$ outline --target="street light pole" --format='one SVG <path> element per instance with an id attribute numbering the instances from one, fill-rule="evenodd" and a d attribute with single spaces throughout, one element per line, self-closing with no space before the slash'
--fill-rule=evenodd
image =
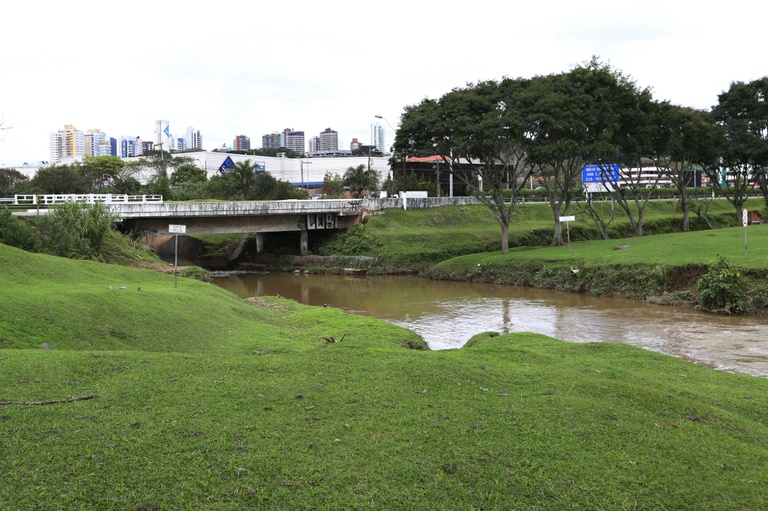
<path id="1" fill-rule="evenodd" d="M 406 175 L 405 164 L 405 155 L 403 154 L 402 168 L 403 174 L 403 189 L 402 193 L 403 199 L 403 210 L 407 209 Z M 380 115 L 374 115 L 375 118 L 384 120 L 389 126 L 392 130 L 394 135 L 396 136 L 396 131 L 391 124 L 387 119 Z"/>

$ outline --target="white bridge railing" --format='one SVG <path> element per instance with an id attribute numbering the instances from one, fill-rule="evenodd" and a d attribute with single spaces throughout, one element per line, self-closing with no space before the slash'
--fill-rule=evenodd
<path id="1" fill-rule="evenodd" d="M 34 194 L 22 195 L 14 195 L 13 205 L 51 205 L 59 203 L 74 202 L 89 204 L 99 203 L 112 204 L 130 204 L 153 203 L 163 203 L 163 195 L 138 195 L 116 194 L 42 194 L 38 195 Z"/>

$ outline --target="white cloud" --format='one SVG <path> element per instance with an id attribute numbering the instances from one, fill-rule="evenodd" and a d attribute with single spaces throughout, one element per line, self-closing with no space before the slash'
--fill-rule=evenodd
<path id="1" fill-rule="evenodd" d="M 48 134 L 70 123 L 81 129 L 100 128 L 111 136 L 136 135 L 152 140 L 155 119 L 167 119 L 175 136 L 191 125 L 202 132 L 207 149 L 230 143 L 236 135 L 246 134 L 257 146 L 263 134 L 286 128 L 305 131 L 308 138 L 331 126 L 346 144 L 354 137 L 367 143 L 370 124 L 378 113 L 395 126 L 404 107 L 470 82 L 560 72 L 596 56 L 654 91 L 655 98 L 707 109 L 734 80 L 752 80 L 768 74 L 755 50 L 763 46 L 763 25 L 768 5 L 738 0 L 723 4 L 692 4 L 653 0 L 638 4 L 591 0 L 579 2 L 549 1 L 526 3 L 483 0 L 454 6 L 436 0 L 366 4 L 348 1 L 240 2 L 223 1 L 188 4 L 140 0 L 129 3 L 72 4 L 33 0 L 17 4 L 1 20 L 5 43 L 0 51 L 3 84 L 0 96 L 0 122 L 11 129 L 0 134 L 0 164 L 48 159 Z"/>

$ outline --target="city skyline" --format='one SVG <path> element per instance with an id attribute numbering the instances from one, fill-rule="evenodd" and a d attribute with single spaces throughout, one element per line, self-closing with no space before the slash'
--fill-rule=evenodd
<path id="1" fill-rule="evenodd" d="M 120 4 L 104 4 L 93 10 L 62 3 L 48 3 L 42 12 L 34 2 L 21 3 L 5 15 L 2 26 L 8 43 L 0 53 L 4 79 L 0 103 L 0 166 L 49 159 L 49 134 L 69 124 L 84 130 L 97 129 L 114 137 L 137 135 L 152 141 L 154 120 L 170 119 L 173 135 L 179 138 L 187 125 L 202 131 L 208 149 L 230 145 L 236 135 L 246 134 L 255 145 L 263 134 L 289 127 L 313 137 L 329 126 L 338 132 L 341 147 L 348 147 L 353 138 L 369 144 L 370 127 L 379 115 L 389 145 L 404 109 L 426 98 L 437 98 L 455 88 L 480 81 L 561 73 L 595 56 L 651 91 L 655 99 L 708 110 L 733 81 L 750 81 L 768 74 L 753 50 L 762 46 L 763 23 L 768 5 L 736 0 L 725 6 L 714 4 L 689 5 L 653 0 L 632 7 L 602 0 L 560 1 L 521 5 L 481 0 L 461 9 L 431 0 L 416 3 L 394 0 L 365 18 L 339 16 L 339 12 L 355 12 L 359 5 L 341 0 L 319 3 L 300 0 L 291 5 L 291 24 L 284 8 L 273 3 L 238 5 L 235 17 L 227 2 L 204 3 L 195 10 L 179 9 L 171 4 L 137 0 L 127 9 Z M 67 52 L 54 52 L 53 48 L 64 45 Z M 422 30 L 426 23 L 437 30 Z M 738 37 L 727 35 L 738 28 Z"/>

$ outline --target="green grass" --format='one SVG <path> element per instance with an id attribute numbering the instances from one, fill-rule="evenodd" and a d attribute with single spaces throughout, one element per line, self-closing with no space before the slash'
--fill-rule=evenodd
<path id="1" fill-rule="evenodd" d="M 418 272 L 447 259 L 468 254 L 500 251 L 501 227 L 486 206 L 470 206 L 448 206 L 436 208 L 404 211 L 397 209 L 386 210 L 384 215 L 369 217 L 364 229 L 366 243 L 361 243 L 361 234 L 354 232 L 342 234 L 336 241 L 321 248 L 320 252 L 325 255 L 350 254 L 374 256 L 380 260 L 374 271 Z M 550 205 L 543 203 L 524 203 L 516 206 L 510 229 L 510 247 L 545 246 L 552 243 L 554 220 Z M 682 217 L 675 201 L 651 201 L 647 207 L 645 221 L 645 234 L 655 234 L 679 231 L 682 226 Z M 573 241 L 600 239 L 593 222 L 584 215 L 578 215 L 576 221 L 569 224 Z M 735 223 L 736 217 L 734 210 L 725 200 L 712 201 L 709 214 L 712 218 Z M 633 234 L 625 214 L 617 208 L 616 221 L 609 227 L 613 238 L 619 239 Z M 747 207 L 759 210 L 763 208 L 763 202 L 752 198 Z M 696 221 L 696 214 L 691 214 L 693 228 L 706 228 L 705 223 Z M 610 203 L 605 203 L 606 213 L 610 212 Z"/>
<path id="2" fill-rule="evenodd" d="M 702 510 L 763 509 L 768 503 L 768 423 L 768 380 L 722 372 L 619 343 L 571 344 L 534 334 L 478 335 L 463 349 L 436 352 L 403 348 L 417 343 L 417 336 L 393 325 L 330 308 L 312 308 L 275 297 L 245 302 L 211 285 L 182 278 L 175 288 L 173 276 L 31 254 L 0 246 L 0 509 L 329 509 L 593 509 Z M 33 403 L 89 396 L 93 399 L 44 405 Z M 131 335 L 105 335 L 104 323 Z M 126 285 L 129 289 L 108 291 L 106 285 Z M 46 341 L 54 350 L 39 348 Z"/>

